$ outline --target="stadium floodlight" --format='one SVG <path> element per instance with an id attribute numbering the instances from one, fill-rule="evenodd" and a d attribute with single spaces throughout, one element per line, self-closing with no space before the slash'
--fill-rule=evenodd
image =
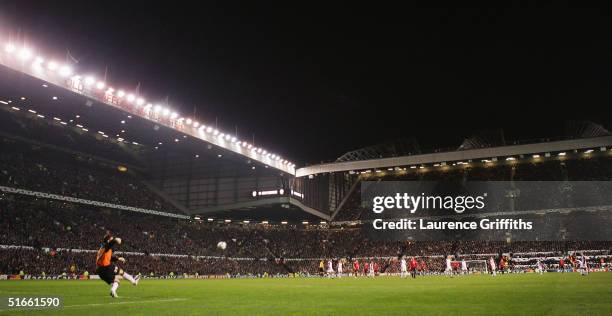
<path id="1" fill-rule="evenodd" d="M 583 153 L 588 154 L 589 154 L 593 152 L 595 150 L 592 149 L 588 149 L 590 150 L 587 150 Z"/>
<path id="2" fill-rule="evenodd" d="M 44 58 L 40 56 L 37 56 L 35 59 L 35 64 L 39 66 L 40 66 L 40 64 L 44 63 Z"/>
<path id="3" fill-rule="evenodd" d="M 213 135 L 218 135 L 219 133 L 219 132 L 216 128 L 213 132 Z"/>
<path id="4" fill-rule="evenodd" d="M 303 226 L 304 225 L 308 225 L 310 223 L 307 221 L 302 221 Z"/>
<path id="5" fill-rule="evenodd" d="M 72 74 L 72 70 L 69 66 L 65 65 L 59 69 L 59 74 L 64 77 L 67 77 L 71 75 Z"/>
<path id="6" fill-rule="evenodd" d="M 100 81 L 96 84 L 96 88 L 100 90 L 101 90 L 105 87 L 105 83 L 101 81 Z"/>
<path id="7" fill-rule="evenodd" d="M 250 145 L 249 144 L 245 142 L 242 142 L 241 146 L 242 144 L 242 147 L 246 147 Z"/>
<path id="8" fill-rule="evenodd" d="M 231 219 L 225 219 L 225 221 L 223 222 L 227 223 L 231 223 Z"/>
<path id="9" fill-rule="evenodd" d="M 57 96 L 53 96 L 52 98 L 53 100 L 57 100 L 59 98 Z"/>
<path id="10" fill-rule="evenodd" d="M 162 112 L 163 116 L 167 116 L 170 115 L 170 110 L 167 108 L 163 108 Z"/>
<path id="11" fill-rule="evenodd" d="M 227 134 L 226 136 L 225 134 L 225 139 L 228 140 L 232 139 L 231 138 L 231 135 Z"/>
<path id="12" fill-rule="evenodd" d="M 178 117 L 178 113 L 174 112 L 170 115 L 171 119 L 176 119 Z"/>
<path id="13" fill-rule="evenodd" d="M 221 133 L 217 136 L 221 139 L 223 139 L 225 135 L 224 133 Z"/>
<path id="14" fill-rule="evenodd" d="M 187 118 L 185 122 L 187 126 L 188 125 L 191 125 L 192 121 L 190 118 Z"/>
<path id="15" fill-rule="evenodd" d="M 95 82 L 95 78 L 92 76 L 88 76 L 87 78 L 86 76 L 84 83 L 85 81 L 85 84 L 89 86 L 94 84 Z"/>
<path id="16" fill-rule="evenodd" d="M 243 223 L 248 224 L 251 222 L 248 220 L 243 220 Z"/>
<path id="17" fill-rule="evenodd" d="M 263 150 L 260 148 L 259 149 L 258 147 L 257 152 L 261 154 Z"/>
<path id="18" fill-rule="evenodd" d="M 260 224 L 268 224 L 269 222 L 265 220 L 260 222 L 262 223 Z"/>
<path id="19" fill-rule="evenodd" d="M 110 87 L 106 90 L 107 95 L 108 94 L 111 94 L 115 91 L 114 88 Z"/>
<path id="20" fill-rule="evenodd" d="M 196 121 L 193 123 L 193 127 L 195 128 L 199 128 L 197 127 L 201 124 L 200 123 Z"/>
<path id="21" fill-rule="evenodd" d="M 533 157 L 532 158 L 536 159 L 540 158 L 540 155 L 539 154 L 535 154 L 531 156 Z"/>
<path id="22" fill-rule="evenodd" d="M 517 159 L 514 157 L 508 157 L 507 156 L 506 161 L 514 161 Z"/>
<path id="23" fill-rule="evenodd" d="M 136 103 L 139 107 L 140 106 L 144 104 L 145 100 L 142 98 L 137 98 Z"/>
<path id="24" fill-rule="evenodd" d="M 231 137 L 231 140 L 229 140 L 233 143 L 235 143 L 237 141 L 236 137 Z"/>
<path id="25" fill-rule="evenodd" d="M 27 48 L 23 48 L 19 53 L 19 58 L 23 60 L 27 60 L 32 57 L 32 52 Z"/>
<path id="26" fill-rule="evenodd" d="M 127 97 L 128 102 L 130 102 L 130 103 L 134 102 L 136 97 L 132 94 L 129 94 Z"/>
<path id="27" fill-rule="evenodd" d="M 155 105 L 154 110 L 155 113 L 159 113 L 162 109 L 162 106 L 158 104 L 159 105 Z"/>
<path id="28" fill-rule="evenodd" d="M 214 221 L 214 219 L 212 218 L 208 218 L 207 221 L 210 222 Z"/>
<path id="29" fill-rule="evenodd" d="M 206 132 L 209 133 L 211 133 L 213 129 L 212 130 L 212 126 L 211 128 L 210 126 L 206 128 Z"/>
<path id="30" fill-rule="evenodd" d="M 53 71 L 57 69 L 58 68 L 58 64 L 54 61 L 50 61 L 47 66 L 48 66 L 49 69 Z"/>
<path id="31" fill-rule="evenodd" d="M 254 147 L 250 144 L 247 144 L 247 148 L 250 149 Z"/>
<path id="32" fill-rule="evenodd" d="M 119 90 L 117 93 L 117 95 L 119 98 L 123 98 L 125 96 L 125 92 L 123 90 Z"/>
<path id="33" fill-rule="evenodd" d="M 557 155 L 559 156 L 563 157 L 561 156 L 566 156 L 566 153 L 565 152 L 561 152 Z"/>
<path id="34" fill-rule="evenodd" d="M 16 49 L 16 47 L 11 43 L 7 43 L 5 47 L 5 51 L 9 53 L 13 53 Z"/>
<path id="35" fill-rule="evenodd" d="M 286 221 L 281 221 L 281 224 L 285 225 L 289 223 Z"/>

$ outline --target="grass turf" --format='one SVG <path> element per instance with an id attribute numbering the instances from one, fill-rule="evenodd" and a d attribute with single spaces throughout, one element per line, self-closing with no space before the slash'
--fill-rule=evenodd
<path id="1" fill-rule="evenodd" d="M 78 281 L 0 281 L 0 296 L 21 295 L 56 295 L 64 297 L 64 308 L 57 310 L 15 311 L 0 310 L 0 315 L 12 314 L 111 315 L 197 315 L 201 314 L 264 315 L 276 314 L 289 315 L 371 314 L 426 315 L 568 315 L 576 314 L 593 315 L 612 315 L 612 273 L 593 273 L 585 278 L 576 273 L 567 274 L 549 273 L 542 276 L 533 274 L 486 276 L 475 276 L 448 278 L 441 276 L 420 277 L 416 279 L 401 279 L 397 277 L 324 279 L 319 278 L 195 280 L 142 280 L 138 287 L 134 287 L 123 281 L 118 292 L 121 298 L 113 299 L 108 295 L 109 287 L 100 280 Z"/>

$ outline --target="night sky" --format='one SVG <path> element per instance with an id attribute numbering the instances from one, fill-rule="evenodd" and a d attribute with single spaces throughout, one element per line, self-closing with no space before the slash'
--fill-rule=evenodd
<path id="1" fill-rule="evenodd" d="M 77 72 L 101 75 L 108 69 L 108 83 L 130 90 L 140 83 L 141 91 L 151 101 L 161 101 L 168 97 L 172 106 L 186 115 L 195 111 L 201 121 L 210 124 L 217 119 L 220 128 L 233 132 L 236 125 L 240 136 L 250 140 L 254 133 L 256 143 L 301 164 L 332 160 L 349 150 L 401 138 L 416 137 L 424 149 L 459 145 L 463 138 L 481 131 L 503 128 L 507 139 L 519 139 L 564 136 L 566 120 L 591 120 L 612 129 L 612 27 L 610 13 L 604 10 L 517 6 L 506 9 L 428 9 L 400 7 L 353 6 L 334 7 L 308 2 L 302 7 L 263 6 L 258 0 L 230 5 L 226 1 L 201 5 L 174 2 L 100 1 L 0 1 L 0 38 L 22 38 L 49 54 L 61 57 L 68 51 L 78 60 Z"/>

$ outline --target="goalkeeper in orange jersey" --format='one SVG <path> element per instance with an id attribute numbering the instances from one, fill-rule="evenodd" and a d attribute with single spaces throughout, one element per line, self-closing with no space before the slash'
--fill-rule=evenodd
<path id="1" fill-rule="evenodd" d="M 117 262 L 125 263 L 125 259 L 122 257 L 113 256 L 114 247 L 121 244 L 122 238 L 114 237 L 108 232 L 104 237 L 96 256 L 96 274 L 104 281 L 111 286 L 110 295 L 114 298 L 118 297 L 116 292 L 121 279 L 123 278 L 129 281 L 134 285 L 137 285 L 139 281 L 140 276 L 133 277 L 122 269 L 114 264 Z"/>

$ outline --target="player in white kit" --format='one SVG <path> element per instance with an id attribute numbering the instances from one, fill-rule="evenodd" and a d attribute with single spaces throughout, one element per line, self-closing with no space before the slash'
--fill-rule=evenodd
<path id="1" fill-rule="evenodd" d="M 588 275 L 588 268 L 586 258 L 582 252 L 579 262 L 579 269 L 582 276 L 584 276 Z"/>
<path id="2" fill-rule="evenodd" d="M 536 269 L 536 273 L 541 274 L 539 275 L 543 275 L 544 270 L 544 266 L 540 260 L 537 260 Z"/>
<path id="3" fill-rule="evenodd" d="M 465 259 L 462 259 L 461 262 L 461 274 L 463 275 L 467 275 L 468 273 L 467 262 L 466 264 Z"/>
<path id="4" fill-rule="evenodd" d="M 343 266 L 342 259 L 339 259 L 337 265 L 337 277 L 340 278 L 341 278 L 343 271 Z"/>
<path id="5" fill-rule="evenodd" d="M 374 277 L 375 276 L 374 271 L 374 263 L 372 260 L 369 265 L 369 269 L 368 274 L 370 277 Z"/>
<path id="6" fill-rule="evenodd" d="M 402 256 L 400 263 L 400 276 L 401 278 L 405 278 L 407 275 L 407 265 L 405 257 Z"/>
<path id="7" fill-rule="evenodd" d="M 495 261 L 492 256 L 491 258 L 490 256 L 489 263 L 489 268 L 491 269 L 491 273 L 494 278 L 497 274 L 496 273 L 496 266 Z"/>
<path id="8" fill-rule="evenodd" d="M 445 275 L 453 277 L 452 276 L 453 271 L 452 270 L 451 257 L 449 254 L 446 259 L 446 265 L 445 272 L 444 270 Z"/>
<path id="9" fill-rule="evenodd" d="M 334 273 L 332 260 L 330 259 L 327 264 L 327 271 L 328 278 L 329 278 L 333 277 Z"/>

